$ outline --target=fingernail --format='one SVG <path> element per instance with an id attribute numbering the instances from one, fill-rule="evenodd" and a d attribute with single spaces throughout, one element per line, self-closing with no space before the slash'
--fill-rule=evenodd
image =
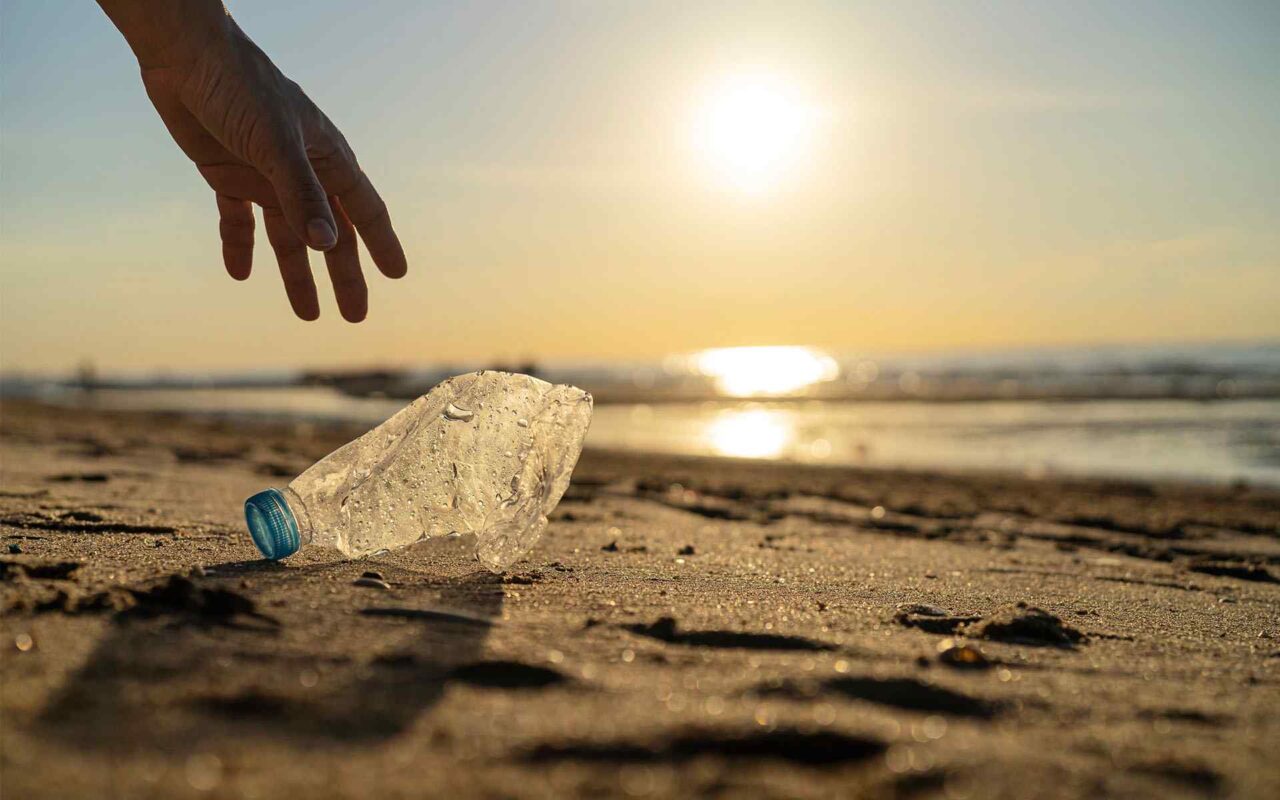
<path id="1" fill-rule="evenodd" d="M 326 220 L 322 218 L 314 218 L 308 222 L 307 229 L 310 246 L 322 250 L 329 250 L 337 244 L 337 235 L 332 225 Z"/>

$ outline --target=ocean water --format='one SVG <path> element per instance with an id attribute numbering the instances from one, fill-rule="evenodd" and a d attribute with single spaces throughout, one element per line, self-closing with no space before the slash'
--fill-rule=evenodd
<path id="1" fill-rule="evenodd" d="M 653 406 L 603 406 L 598 408 L 588 445 L 619 449 L 867 466 L 962 470 L 1012 471 L 1033 476 L 1078 475 L 1170 479 L 1217 483 L 1239 481 L 1280 486 L 1280 400 L 1197 402 L 1171 400 L 1099 401 L 1006 401 L 942 403 L 892 402 L 719 403 Z"/>
<path id="2" fill-rule="evenodd" d="M 633 451 L 863 466 L 1013 472 L 1036 476 L 1083 475 L 1280 485 L 1280 342 L 1247 345 L 1046 350 L 891 357 L 849 356 L 831 359 L 830 375 L 783 398 L 731 397 L 696 369 L 697 359 L 669 359 L 661 364 L 547 366 L 539 370 L 549 380 L 576 383 L 606 402 L 598 402 L 586 446 Z M 377 424 L 402 407 L 407 400 L 355 395 L 330 385 L 297 385 L 297 377 L 278 373 L 270 378 L 166 378 L 165 385 L 140 378 L 87 392 L 54 382 L 25 381 L 20 391 L 71 405 L 252 417 Z M 741 361 L 748 372 L 727 386 L 747 385 L 755 365 L 777 361 L 775 352 L 768 358 L 721 359 L 716 363 Z M 435 373 L 463 372 L 476 364 L 420 372 L 407 387 L 430 386 Z M 807 353 L 798 364 L 818 363 Z"/>
<path id="3" fill-rule="evenodd" d="M 1058 474 L 1173 479 L 1215 483 L 1239 481 L 1280 486 L 1280 399 L 1200 401 L 1171 400 L 1009 401 L 931 403 L 906 401 L 854 402 L 831 401 L 763 402 L 751 400 L 650 404 L 597 405 L 586 446 L 619 450 L 865 466 L 1011 471 L 1040 477 Z M 208 390 L 109 390 L 64 398 L 65 402 L 105 408 L 170 411 L 224 416 L 354 422 L 374 426 L 402 407 L 403 401 L 349 397 L 327 387 Z"/>

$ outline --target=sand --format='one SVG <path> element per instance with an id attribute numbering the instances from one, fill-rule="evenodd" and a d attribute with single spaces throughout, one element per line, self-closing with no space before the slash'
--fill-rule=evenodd
<path id="1" fill-rule="evenodd" d="M 532 797 L 1278 797 L 1280 782 L 1280 493 L 1262 489 L 819 468 L 587 452 L 547 534 L 529 558 L 501 576 L 479 569 L 466 539 L 448 539 L 354 562 L 310 552 L 278 565 L 258 560 L 240 519 L 245 495 L 279 484 L 358 431 L 298 424 L 244 424 L 168 416 L 59 410 L 9 401 L 0 416 L 0 671 L 0 792 L 5 798 Z"/>

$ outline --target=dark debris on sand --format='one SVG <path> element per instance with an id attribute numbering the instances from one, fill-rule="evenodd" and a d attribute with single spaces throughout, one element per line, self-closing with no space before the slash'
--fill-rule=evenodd
<path id="1" fill-rule="evenodd" d="M 30 591 L 8 596 L 3 603 L 3 612 L 28 612 L 37 613 L 56 612 L 72 615 L 84 613 L 111 612 L 122 611 L 132 607 L 134 601 L 130 592 L 126 589 L 115 587 L 106 590 L 93 592 L 80 590 L 73 586 L 44 586 L 32 586 Z"/>
<path id="2" fill-rule="evenodd" d="M 831 731 L 808 731 L 781 727 L 771 731 L 733 731 L 689 730 L 642 742 L 585 742 L 560 745 L 541 744 L 526 755 L 525 760 L 538 763 L 569 761 L 632 763 L 680 763 L 703 757 L 749 760 L 773 760 L 811 767 L 832 767 L 866 760 L 885 752 L 886 744 L 874 739 Z"/>
<path id="3" fill-rule="evenodd" d="M 1085 641 L 1084 634 L 1063 622 L 1060 618 L 1042 609 L 1030 606 L 1022 601 L 1004 607 L 974 623 L 965 626 L 961 631 L 965 636 L 1017 644 L 1071 648 Z"/>
<path id="4" fill-rule="evenodd" d="M 1072 648 L 1086 640 L 1085 635 L 1049 612 L 1020 601 L 1000 608 L 988 615 L 957 615 L 937 606 L 914 603 L 898 605 L 892 620 L 901 625 L 936 634 L 955 635 L 1024 645 Z M 957 659 L 944 659 L 944 663 L 973 665 L 982 660 L 956 653 Z"/>
<path id="5" fill-rule="evenodd" d="M 1001 704 L 972 696 L 929 682 L 907 677 L 840 676 L 817 682 L 779 681 L 762 685 L 755 690 L 758 694 L 778 696 L 801 700 L 826 699 L 835 697 L 872 703 L 903 710 L 944 714 L 980 719 L 989 719 L 997 715 L 1003 708 Z"/>
<path id="6" fill-rule="evenodd" d="M 718 630 L 683 631 L 678 629 L 677 621 L 671 617 L 663 617 L 650 624 L 639 623 L 622 626 L 627 630 L 636 634 L 675 644 L 713 648 L 765 650 L 830 651 L 837 649 L 832 645 L 804 637 L 779 634 Z"/>
<path id="7" fill-rule="evenodd" d="M 0 598 L 0 613 L 33 613 L 60 612 L 70 614 L 121 610 L 132 605 L 132 598 L 127 590 L 117 587 L 95 592 L 85 590 L 74 582 L 82 563 L 74 561 L 40 559 L 27 556 L 0 558 L 0 585 L 4 585 Z"/>
<path id="8" fill-rule="evenodd" d="M 19 579 L 23 577 L 40 580 L 69 580 L 81 566 L 80 562 L 68 561 L 53 561 L 28 558 L 0 558 L 0 581 L 9 581 Z"/>
<path id="9" fill-rule="evenodd" d="M 1186 568 L 1192 572 L 1223 577 L 1229 577 L 1253 582 L 1280 583 L 1280 579 L 1263 566 L 1254 564 L 1209 561 L 1192 563 Z"/>
<path id="10" fill-rule="evenodd" d="M 570 679 L 562 673 L 550 668 L 507 660 L 487 660 L 462 665 L 451 670 L 448 676 L 450 680 L 478 687 L 513 690 L 528 689 L 538 689 L 570 683 Z"/>
<path id="11" fill-rule="evenodd" d="M 174 534 L 179 531 L 175 526 L 163 525 L 137 524 L 111 521 L 93 512 L 72 510 L 58 514 L 52 514 L 41 512 L 29 512 L 0 516 L 0 525 L 25 530 L 34 530 L 67 533 L 144 534 Z"/>
<path id="12" fill-rule="evenodd" d="M 75 482 L 98 483 L 105 483 L 109 481 L 110 477 L 107 473 L 101 472 L 83 472 L 81 473 L 63 473 L 50 476 L 48 480 L 52 482 L 66 483 Z"/>
<path id="13" fill-rule="evenodd" d="M 945 609 L 927 604 L 910 603 L 898 605 L 892 620 L 906 627 L 917 628 L 929 633 L 940 634 L 956 634 L 962 626 L 980 621 L 981 617 L 974 615 L 956 615 Z"/>

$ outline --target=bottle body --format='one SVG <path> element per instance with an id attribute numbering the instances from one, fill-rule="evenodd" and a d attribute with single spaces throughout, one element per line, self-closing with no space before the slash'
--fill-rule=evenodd
<path id="1" fill-rule="evenodd" d="M 547 517 L 567 488 L 590 421 L 592 397 L 575 387 L 553 385 L 528 376 L 488 371 L 450 378 L 369 432 L 328 455 L 300 475 L 281 492 L 296 523 L 298 544 L 328 547 L 352 558 L 442 535 L 472 533 L 477 535 L 477 557 L 492 570 L 502 570 L 529 551 L 547 525 Z"/>

